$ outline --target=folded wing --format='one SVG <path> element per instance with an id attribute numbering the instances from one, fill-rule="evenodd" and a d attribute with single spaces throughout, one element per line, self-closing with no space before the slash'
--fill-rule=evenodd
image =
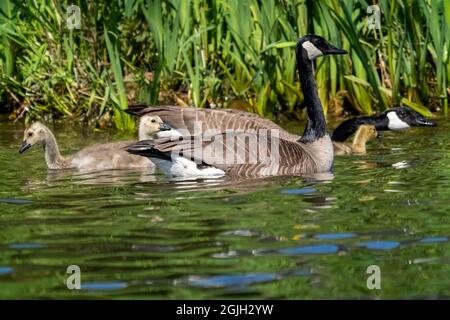
<path id="1" fill-rule="evenodd" d="M 141 141 L 131 146 L 127 150 L 132 153 L 144 156 L 168 160 L 175 156 L 180 156 L 190 160 L 202 166 L 211 166 L 222 170 L 230 175 L 243 176 L 258 176 L 311 173 L 317 170 L 315 163 L 310 153 L 298 142 L 284 139 L 278 136 L 278 131 L 262 129 L 255 132 L 229 131 L 216 134 L 197 136 L 172 137 L 156 139 L 152 141 Z"/>
<path id="2" fill-rule="evenodd" d="M 183 131 L 183 135 L 198 135 L 202 133 L 211 133 L 211 131 L 219 132 L 224 132 L 231 130 L 238 132 L 253 132 L 262 129 L 274 129 L 279 130 L 279 136 L 285 140 L 294 141 L 298 140 L 299 136 L 289 133 L 273 122 L 267 119 L 264 119 L 255 114 L 238 110 L 228 109 L 210 109 L 186 108 L 175 106 L 162 106 L 148 107 L 144 105 L 137 105 L 129 107 L 126 112 L 134 115 L 141 116 L 148 114 L 158 115 L 165 123 L 178 130 Z"/>

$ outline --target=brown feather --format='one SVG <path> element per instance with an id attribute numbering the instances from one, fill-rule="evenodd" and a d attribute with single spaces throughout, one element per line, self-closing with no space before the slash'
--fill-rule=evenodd
<path id="1" fill-rule="evenodd" d="M 220 169 L 233 176 L 252 176 L 286 174 L 297 174 L 315 172 L 317 171 L 314 159 L 308 151 L 299 143 L 272 136 L 265 131 L 260 131 L 255 134 L 242 132 L 224 133 L 208 136 L 195 136 L 164 138 L 154 140 L 154 148 L 163 153 L 175 153 L 194 161 L 199 164 L 206 164 Z M 264 145 L 268 147 L 264 150 L 259 147 Z M 278 149 L 272 150 L 272 145 L 275 149 L 278 144 Z M 230 145 L 232 149 L 228 148 Z"/>
<path id="2" fill-rule="evenodd" d="M 159 106 L 143 108 L 141 104 L 136 108 L 140 111 L 133 113 L 141 116 L 148 114 L 158 115 L 165 122 L 174 128 L 187 130 L 190 135 L 194 135 L 199 133 L 194 131 L 195 123 L 202 122 L 202 132 L 204 133 L 209 130 L 215 130 L 218 132 L 224 132 L 228 130 L 240 131 L 244 132 L 261 129 L 278 129 L 282 138 L 288 140 L 295 141 L 299 139 L 299 136 L 289 133 L 273 122 L 267 119 L 264 119 L 255 114 L 233 109 L 210 109 L 188 108 L 173 106 Z"/>
<path id="3" fill-rule="evenodd" d="M 171 144 L 166 141 L 156 141 L 156 149 L 160 148 L 163 152 L 183 150 L 183 156 L 195 159 L 198 163 L 206 162 L 207 157 L 194 155 L 195 147 L 186 148 L 186 145 L 197 136 L 201 134 L 205 136 L 224 135 L 230 131 L 241 134 L 252 135 L 258 134 L 263 130 L 274 130 L 278 131 L 279 157 L 279 163 L 244 163 L 224 165 L 225 164 L 214 164 L 214 166 L 225 171 L 229 174 L 246 175 L 255 175 L 263 172 L 268 175 L 285 174 L 297 174 L 327 171 L 331 168 L 333 153 L 332 145 L 328 135 L 312 143 L 305 144 L 297 141 L 300 137 L 286 131 L 276 124 L 269 120 L 261 118 L 255 114 L 232 109 L 211 109 L 183 108 L 175 106 L 159 106 L 140 109 L 139 116 L 150 114 L 159 116 L 163 121 L 180 132 L 184 136 L 184 140 L 175 145 Z M 242 141 L 236 144 L 243 149 L 247 159 L 253 156 Z M 212 142 L 202 139 L 201 145 L 203 149 Z M 233 157 L 238 155 L 237 150 L 232 150 Z M 195 126 L 201 124 L 201 130 Z M 269 145 L 273 141 L 269 140 Z"/>

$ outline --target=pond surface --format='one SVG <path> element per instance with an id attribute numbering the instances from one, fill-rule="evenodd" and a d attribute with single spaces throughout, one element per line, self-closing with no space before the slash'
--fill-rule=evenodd
<path id="1" fill-rule="evenodd" d="M 41 149 L 36 146 L 19 156 L 18 151 L 24 126 L 4 121 L 0 122 L 0 298 L 49 298 L 204 299 L 227 298 L 297 299 L 340 298 L 386 299 L 393 298 L 450 298 L 450 166 L 449 123 L 442 120 L 437 128 L 419 128 L 397 133 L 383 133 L 382 138 L 370 144 L 367 156 L 337 156 L 332 174 L 305 178 L 281 177 L 237 182 L 226 179 L 170 182 L 162 175 L 152 175 L 136 171 L 114 171 L 86 174 L 47 171 Z M 109 133 L 95 133 L 86 129 L 56 125 L 55 132 L 64 154 L 94 143 L 121 139 Z M 66 285 L 68 265 L 78 265 L 81 270 L 81 290 L 69 290 Z M 377 265 L 381 273 L 381 289 L 369 290 L 367 267 Z"/>

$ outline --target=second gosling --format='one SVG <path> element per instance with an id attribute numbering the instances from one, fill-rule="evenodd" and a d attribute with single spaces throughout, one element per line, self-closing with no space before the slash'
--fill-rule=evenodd
<path id="1" fill-rule="evenodd" d="M 77 169 L 81 171 L 92 171 L 118 169 L 147 168 L 153 168 L 156 166 L 148 159 L 143 157 L 129 154 L 125 149 L 133 141 L 124 141 L 102 144 L 98 144 L 85 148 L 70 156 L 62 156 L 59 150 L 58 144 L 54 135 L 49 128 L 39 122 L 35 122 L 25 130 L 23 140 L 18 153 L 23 153 L 34 145 L 42 145 L 44 151 L 46 164 L 49 169 Z M 152 139 L 154 135 L 161 131 L 172 129 L 157 116 L 148 116 L 140 120 L 139 129 L 139 140 Z"/>
<path id="2" fill-rule="evenodd" d="M 366 154 L 366 144 L 367 142 L 376 138 L 377 134 L 376 128 L 372 125 L 361 125 L 356 132 L 355 136 L 352 143 L 338 142 L 333 141 L 334 151 L 335 155 L 351 155 L 353 154 L 362 155 Z"/>

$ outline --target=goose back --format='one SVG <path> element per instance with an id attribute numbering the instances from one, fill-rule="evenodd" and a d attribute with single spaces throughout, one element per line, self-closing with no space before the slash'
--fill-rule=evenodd
<path id="1" fill-rule="evenodd" d="M 294 141 L 298 140 L 299 136 L 288 132 L 270 120 L 262 118 L 255 114 L 232 109 L 209 109 L 189 108 L 174 106 L 168 106 L 146 107 L 141 105 L 134 106 L 126 110 L 128 113 L 140 116 L 151 114 L 159 116 L 165 123 L 178 130 L 183 131 L 181 135 L 196 135 L 200 133 L 211 132 L 224 132 L 228 130 L 232 130 L 236 132 L 254 132 L 261 129 L 265 129 L 270 130 L 274 129 L 279 130 L 279 136 L 285 140 Z"/>
<path id="2" fill-rule="evenodd" d="M 148 158 L 138 157 L 127 152 L 126 147 L 134 141 L 121 141 L 119 142 L 114 142 L 102 144 L 98 144 L 87 147 L 70 156 L 66 157 L 66 160 L 69 164 L 71 168 L 76 168 L 80 170 L 91 170 L 95 171 L 102 170 L 125 169 L 144 168 L 152 168 L 155 166 Z"/>
<path id="3" fill-rule="evenodd" d="M 293 175 L 318 172 L 320 168 L 311 153 L 305 149 L 303 145 L 297 142 L 288 140 L 269 134 L 265 131 L 254 133 L 242 132 L 224 133 L 206 137 L 191 136 L 173 139 L 175 137 L 143 141 L 131 146 L 127 150 L 132 153 L 153 158 L 157 158 L 168 161 L 180 156 L 194 162 L 199 166 L 206 166 L 218 168 L 230 176 L 249 177 L 275 175 Z"/>
<path id="4" fill-rule="evenodd" d="M 285 163 L 280 166 L 273 165 L 267 170 L 273 174 L 288 174 L 312 172 L 325 172 L 331 169 L 333 158 L 333 149 L 330 137 L 326 135 L 316 141 L 306 144 L 299 142 L 299 136 L 288 132 L 270 120 L 261 118 L 255 114 L 238 110 L 228 109 L 223 109 L 219 110 L 211 109 L 186 108 L 173 106 L 146 107 L 141 106 L 133 108 L 127 112 L 140 116 L 151 114 L 157 115 L 165 122 L 175 128 L 180 129 L 185 137 L 194 136 L 200 133 L 213 134 L 223 134 L 227 132 L 233 132 L 241 134 L 260 135 L 262 131 L 273 132 L 277 132 L 280 148 L 280 156 L 291 156 L 289 148 L 293 148 L 295 155 L 291 160 L 283 159 L 283 161 L 291 161 L 290 166 Z M 253 164 L 247 165 L 232 166 L 236 169 L 227 169 L 227 173 L 238 172 L 242 175 L 246 169 L 251 176 L 254 172 L 262 171 L 262 167 L 269 167 L 259 165 L 255 166 Z M 195 128 L 196 125 L 201 125 L 201 130 Z M 277 173 L 275 173 L 275 168 L 279 168 Z M 297 155 L 301 152 L 301 156 Z"/>

